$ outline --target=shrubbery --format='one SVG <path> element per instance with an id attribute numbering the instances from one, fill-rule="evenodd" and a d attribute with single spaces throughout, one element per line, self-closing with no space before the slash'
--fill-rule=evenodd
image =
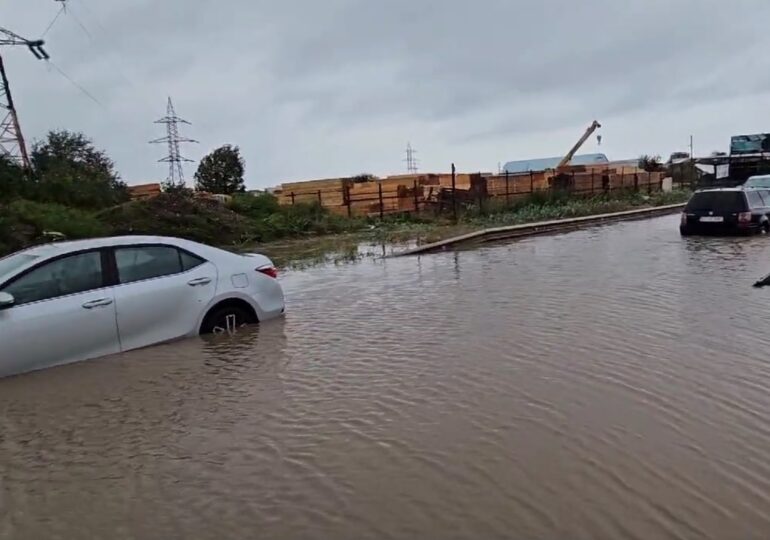
<path id="1" fill-rule="evenodd" d="M 316 203 L 282 206 L 273 194 L 241 194 L 243 165 L 236 148 L 225 147 L 214 153 L 198 171 L 199 182 L 208 186 L 227 185 L 229 191 L 236 191 L 228 204 L 197 197 L 191 189 L 174 189 L 148 200 L 128 202 L 127 188 L 121 181 L 110 158 L 82 134 L 52 130 L 44 141 L 35 143 L 32 152 L 32 170 L 25 170 L 0 156 L 0 255 L 43 240 L 44 232 L 58 232 L 71 239 L 124 234 L 140 234 L 183 237 L 214 245 L 245 245 L 285 238 L 349 232 L 369 228 L 373 220 L 343 216 L 333 213 Z M 489 202 L 481 209 L 465 209 L 460 219 L 475 226 L 529 222 L 624 210 L 639 204 L 662 204 L 687 200 L 684 194 L 655 194 L 650 197 L 637 193 L 615 194 L 590 198 L 576 198 L 562 192 L 540 192 L 505 207 Z M 420 216 L 392 216 L 382 222 L 376 221 L 375 233 L 384 229 L 407 228 L 420 222 L 442 223 L 436 216 L 427 213 Z M 370 175 L 360 175 L 360 181 L 370 179 Z"/>

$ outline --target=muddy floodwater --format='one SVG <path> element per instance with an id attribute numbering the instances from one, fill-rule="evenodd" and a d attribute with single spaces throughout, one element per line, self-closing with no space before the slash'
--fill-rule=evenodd
<path id="1" fill-rule="evenodd" d="M 752 289 L 753 280 L 770 271 L 770 238 L 679 238 L 676 215 L 420 258 L 372 259 L 287 272 L 281 278 L 289 298 L 286 318 L 231 337 L 188 341 L 0 381 L 0 538 L 283 539 L 764 539 L 770 537 L 770 289 Z"/>

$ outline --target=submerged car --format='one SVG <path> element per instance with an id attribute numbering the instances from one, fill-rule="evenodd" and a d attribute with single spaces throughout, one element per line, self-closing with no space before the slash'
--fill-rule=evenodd
<path id="1" fill-rule="evenodd" d="M 682 235 L 703 234 L 749 234 L 770 231 L 770 189 L 747 189 L 743 187 L 733 188 L 707 189 L 696 191 L 689 200 L 681 216 L 680 231 Z"/>
<path id="2" fill-rule="evenodd" d="M 257 254 L 237 254 L 183 239 L 160 237 L 127 236 L 40 245 L 0 259 L 0 377 L 108 355 L 201 334 L 230 332 L 242 326 L 278 317 L 284 312 L 284 298 L 275 267 L 267 257 Z"/>

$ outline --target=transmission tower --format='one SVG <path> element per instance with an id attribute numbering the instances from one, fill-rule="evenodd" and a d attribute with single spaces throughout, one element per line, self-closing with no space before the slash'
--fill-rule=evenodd
<path id="1" fill-rule="evenodd" d="M 418 152 L 412 148 L 411 143 L 407 143 L 406 154 L 407 158 L 404 160 L 407 164 L 407 168 L 408 172 L 414 174 L 418 172 L 418 161 L 415 157 L 415 155 Z"/>
<path id="2" fill-rule="evenodd" d="M 25 169 L 30 170 L 30 162 L 10 88 L 2 56 L 0 54 L 0 154 L 19 164 Z M 0 46 L 26 46 L 38 60 L 47 60 L 49 56 L 43 47 L 44 40 L 28 40 L 4 28 L 0 28 Z"/>
<path id="3" fill-rule="evenodd" d="M 191 125 L 189 122 L 177 116 L 170 96 L 167 103 L 167 112 L 166 116 L 156 121 L 157 124 L 166 124 L 167 136 L 150 141 L 151 144 L 166 143 L 168 146 L 168 155 L 158 161 L 164 162 L 169 164 L 169 173 L 166 182 L 167 187 L 178 188 L 185 186 L 183 167 L 183 162 L 192 162 L 194 161 L 181 156 L 179 147 L 180 143 L 198 143 L 198 141 L 191 139 L 179 136 L 178 128 L 178 124 L 184 124 Z"/>

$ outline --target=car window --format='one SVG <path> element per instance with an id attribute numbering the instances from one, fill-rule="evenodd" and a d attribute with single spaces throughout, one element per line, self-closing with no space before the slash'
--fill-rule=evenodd
<path id="1" fill-rule="evenodd" d="M 19 268 L 33 261 L 39 257 L 26 253 L 17 253 L 0 259 L 0 276 L 10 273 Z"/>
<path id="2" fill-rule="evenodd" d="M 199 266 L 205 262 L 204 260 L 196 256 L 186 252 L 180 250 L 180 254 L 183 271 L 187 271 L 194 268 Z"/>
<path id="3" fill-rule="evenodd" d="M 763 187 L 765 188 L 770 187 L 770 175 L 764 175 L 762 176 L 754 176 L 749 178 L 744 185 L 748 187 Z"/>
<path id="4" fill-rule="evenodd" d="M 747 210 L 746 200 L 742 191 L 707 191 L 703 192 L 696 192 L 691 198 L 686 207 L 686 211 L 692 212 L 699 211 L 736 212 L 742 212 Z"/>
<path id="5" fill-rule="evenodd" d="M 120 283 L 128 283 L 175 274 L 182 272 L 182 262 L 177 248 L 166 246 L 137 246 L 138 247 L 115 248 L 115 255 L 119 279 Z"/>
<path id="6" fill-rule="evenodd" d="M 100 288 L 104 285 L 100 251 L 91 251 L 57 259 L 32 270 L 13 281 L 3 288 L 3 292 L 13 295 L 16 305 L 24 304 L 59 297 Z"/>
<path id="7" fill-rule="evenodd" d="M 751 208 L 760 208 L 764 207 L 764 203 L 758 191 L 748 191 L 747 194 L 748 201 Z"/>

